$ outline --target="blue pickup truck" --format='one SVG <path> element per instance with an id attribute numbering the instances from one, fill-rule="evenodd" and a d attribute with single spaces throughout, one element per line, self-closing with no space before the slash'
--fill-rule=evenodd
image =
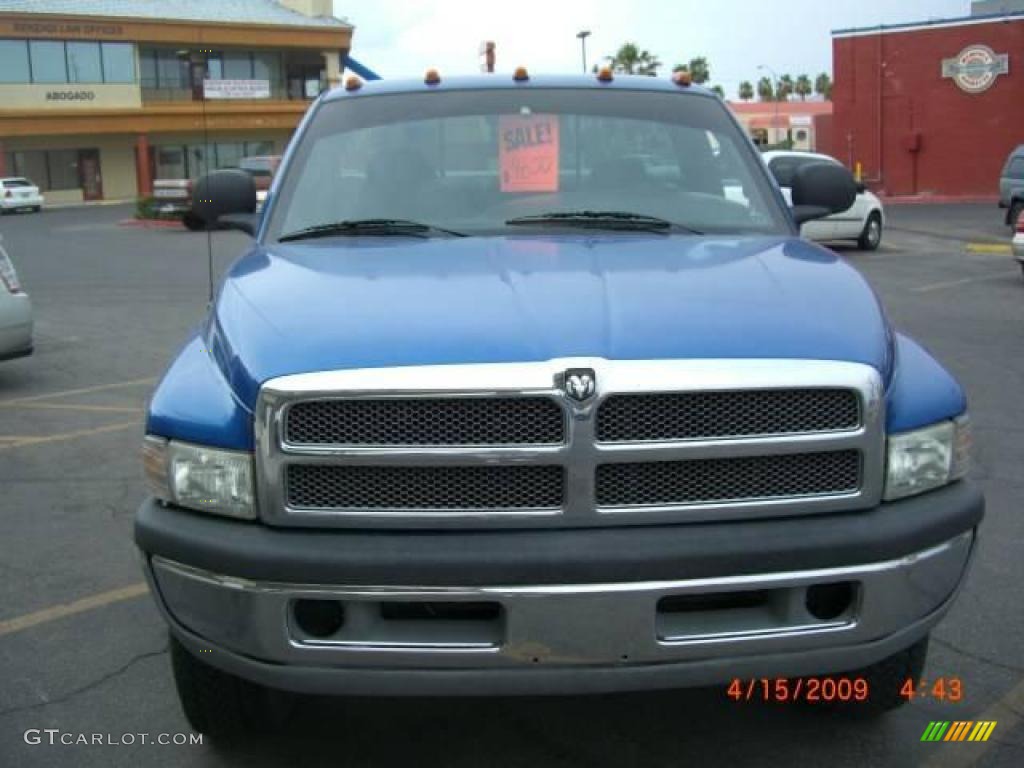
<path id="1" fill-rule="evenodd" d="M 250 176 L 218 171 L 196 185 L 195 210 L 209 226 L 245 230 L 253 242 L 226 274 L 207 319 L 170 365 L 150 401 L 143 455 L 151 493 L 136 515 L 135 537 L 153 595 L 170 628 L 173 670 L 184 711 L 195 729 L 221 737 L 267 726 L 296 692 L 348 695 L 496 695 L 590 693 L 741 683 L 754 679 L 827 681 L 851 709 L 880 712 L 899 705 L 905 681 L 921 676 L 930 631 L 951 606 L 968 569 L 984 507 L 980 492 L 965 478 L 970 440 L 964 392 L 917 343 L 895 331 L 863 277 L 834 253 L 799 237 L 799 224 L 849 208 L 856 190 L 851 174 L 835 164 L 810 164 L 795 174 L 788 206 L 752 144 L 721 100 L 687 80 L 621 76 L 537 77 L 515 75 L 364 84 L 356 80 L 321 96 L 304 117 L 260 213 Z"/>

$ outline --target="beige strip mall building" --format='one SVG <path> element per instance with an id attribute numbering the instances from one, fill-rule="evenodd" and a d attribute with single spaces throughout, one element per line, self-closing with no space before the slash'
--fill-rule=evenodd
<path id="1" fill-rule="evenodd" d="M 353 26 L 333 16 L 330 0 L 0 0 L 0 176 L 26 176 L 44 191 L 48 204 L 98 200 L 123 200 L 150 195 L 154 178 L 196 178 L 209 168 L 236 167 L 242 157 L 280 154 L 312 99 L 339 81 L 341 64 L 350 49 Z"/>

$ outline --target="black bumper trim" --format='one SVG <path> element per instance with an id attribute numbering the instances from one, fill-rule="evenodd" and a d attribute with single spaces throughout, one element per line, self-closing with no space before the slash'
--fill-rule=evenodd
<path id="1" fill-rule="evenodd" d="M 608 528 L 486 531 L 376 531 L 281 529 L 191 512 L 146 499 L 136 514 L 135 540 L 142 552 L 225 575 L 268 581 L 370 585 L 466 586 L 614 582 L 698 578 L 855 565 L 891 559 L 935 546 L 977 526 L 984 516 L 984 501 L 979 489 L 966 481 L 924 495 L 855 512 L 765 520 Z"/>

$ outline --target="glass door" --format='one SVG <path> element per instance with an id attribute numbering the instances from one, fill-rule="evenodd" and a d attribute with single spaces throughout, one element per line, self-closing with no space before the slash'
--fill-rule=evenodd
<path id="1" fill-rule="evenodd" d="M 78 160 L 81 186 L 83 191 L 83 199 L 87 201 L 103 199 L 103 193 L 98 150 L 94 149 L 84 149 L 79 151 Z"/>

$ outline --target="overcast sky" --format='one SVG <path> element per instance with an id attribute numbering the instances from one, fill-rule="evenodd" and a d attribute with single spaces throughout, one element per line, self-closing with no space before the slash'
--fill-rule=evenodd
<path id="1" fill-rule="evenodd" d="M 483 39 L 497 42 L 497 70 L 510 71 L 521 63 L 536 72 L 575 72 L 581 69 L 580 45 L 575 33 L 583 28 L 593 31 L 587 42 L 588 65 L 630 40 L 658 55 L 669 73 L 673 64 L 702 54 L 709 58 L 713 83 L 721 84 L 732 99 L 740 81 L 758 79 L 757 64 L 769 65 L 781 75 L 831 71 L 831 29 L 866 26 L 969 15 L 970 0 L 858 0 L 836 3 L 825 0 L 786 0 L 780 3 L 750 0 L 520 0 L 335 0 L 335 12 L 355 25 L 352 56 L 384 77 L 419 76 L 428 66 L 437 66 L 443 74 L 479 72 L 478 46 Z"/>

